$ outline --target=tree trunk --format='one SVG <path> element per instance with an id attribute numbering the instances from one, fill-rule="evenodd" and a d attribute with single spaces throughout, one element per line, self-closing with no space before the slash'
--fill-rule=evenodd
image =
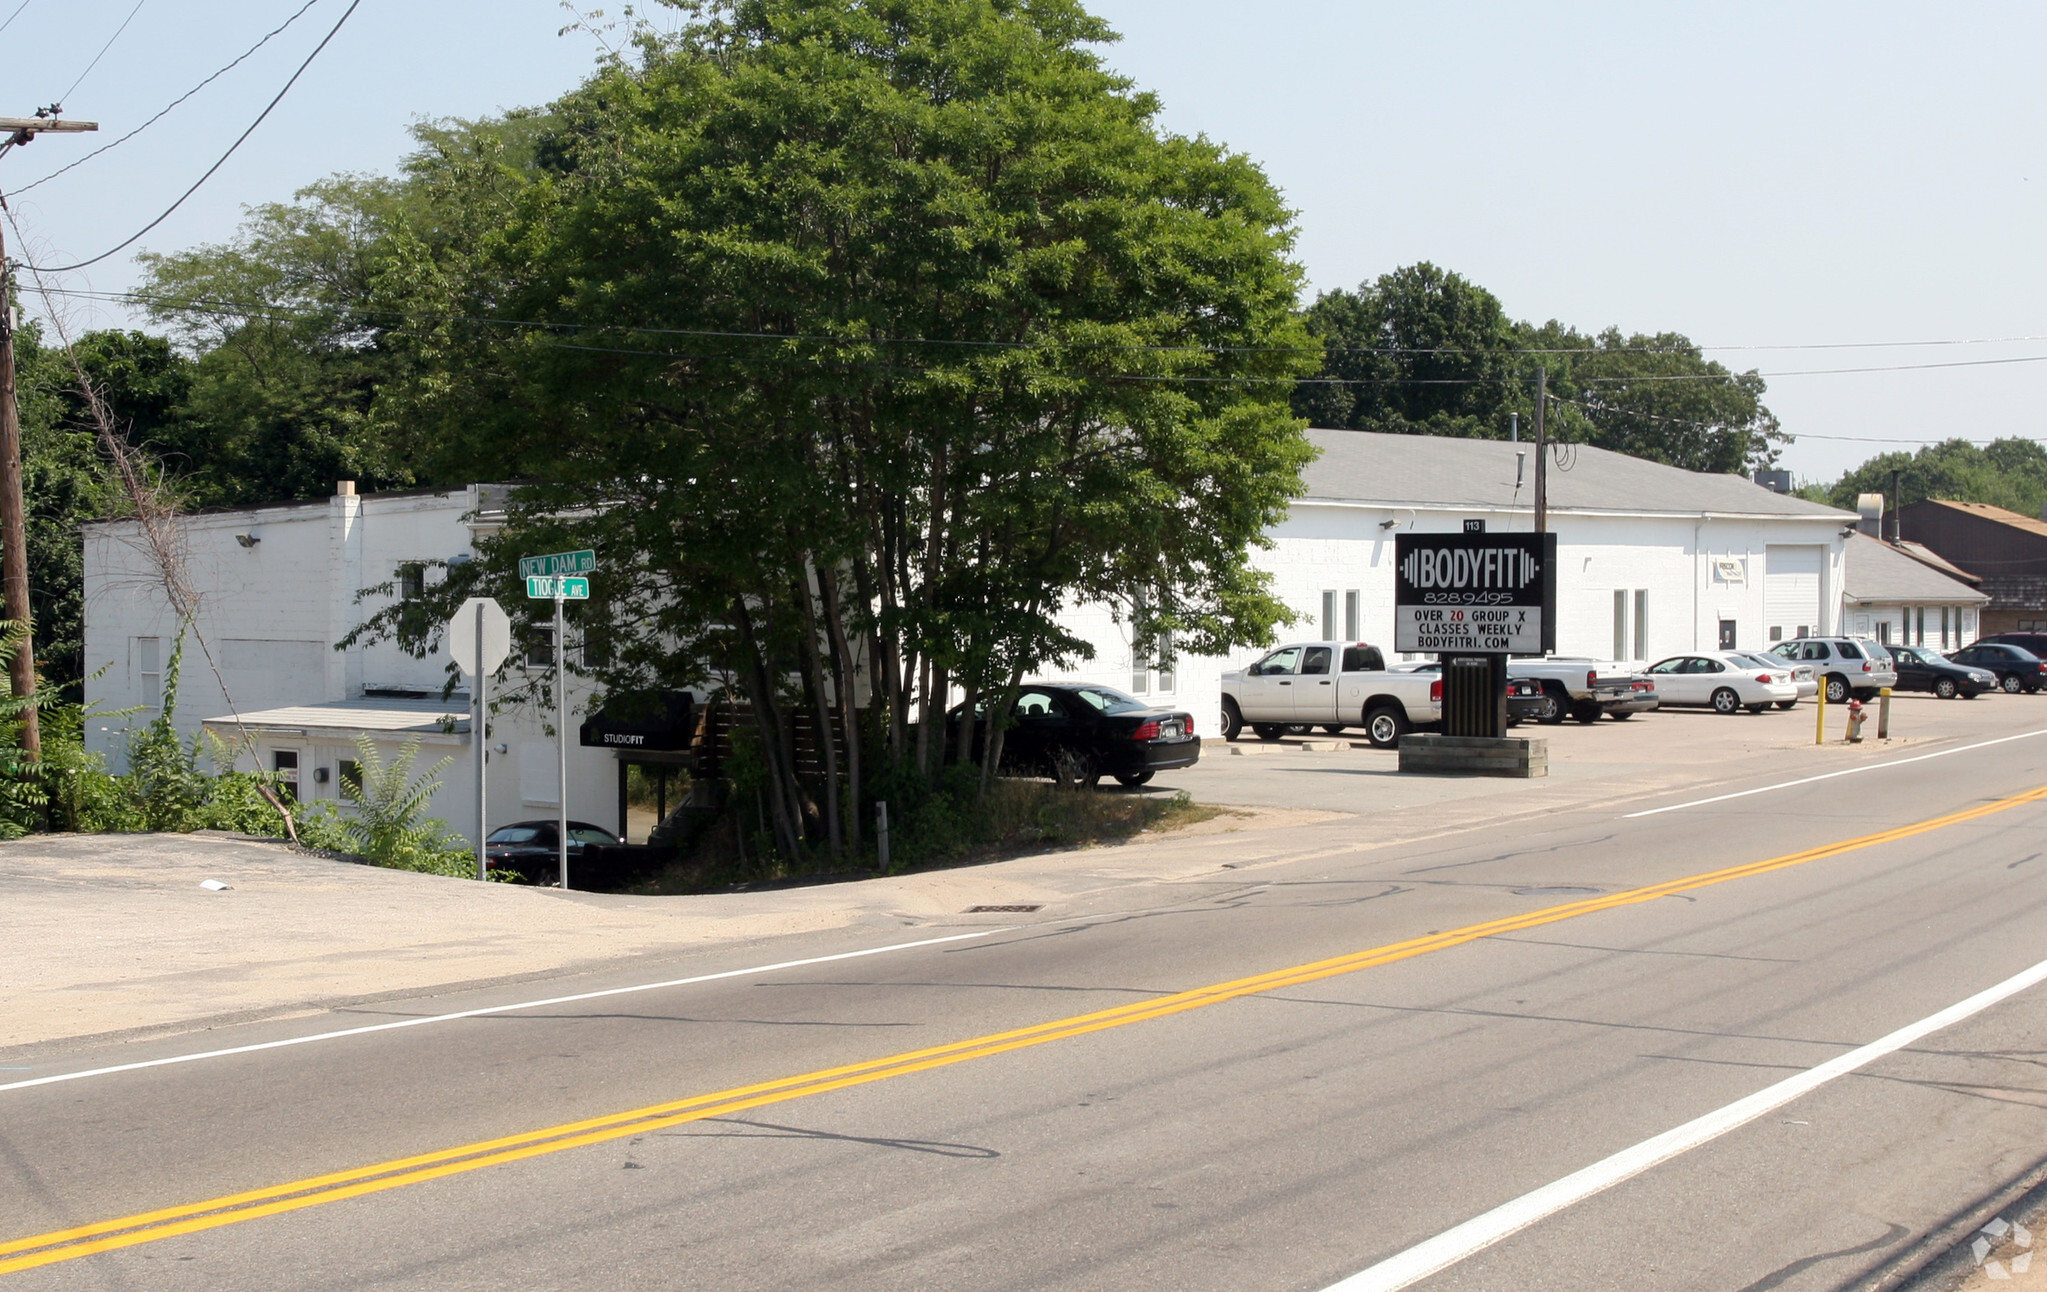
<path id="1" fill-rule="evenodd" d="M 856 680 L 835 577 L 827 567 L 818 566 L 817 578 L 824 605 L 826 627 L 833 660 L 833 670 L 838 686 L 840 722 L 847 758 L 848 810 L 847 833 L 849 846 L 858 854 L 862 844 L 862 735 L 858 718 Z"/>
<path id="2" fill-rule="evenodd" d="M 818 642 L 820 632 L 813 594 L 809 586 L 811 564 L 806 556 L 794 588 L 801 606 L 804 644 L 803 652 L 810 679 L 814 712 L 814 733 L 818 743 L 825 784 L 824 812 L 828 852 L 836 861 L 843 853 L 839 767 L 831 712 L 832 708 Z"/>
<path id="3" fill-rule="evenodd" d="M 746 651 L 753 711 L 767 771 L 768 792 L 778 849 L 793 862 L 802 858 L 804 833 L 799 793 L 794 781 L 793 766 L 785 759 L 779 710 L 773 698 L 772 671 L 768 666 L 750 614 L 742 599 L 734 601 L 735 622 L 740 626 Z"/>
<path id="4" fill-rule="evenodd" d="M 915 767 L 920 774 L 928 774 L 928 754 L 932 721 L 932 661 L 928 653 L 920 659 L 921 668 L 915 693 L 918 704 L 918 719 L 915 746 Z"/>
<path id="5" fill-rule="evenodd" d="M 1006 738 L 1007 720 L 1020 692 L 1022 668 L 1013 669 L 997 700 L 988 706 L 989 730 L 985 743 L 977 799 L 984 799 L 999 768 Z"/>

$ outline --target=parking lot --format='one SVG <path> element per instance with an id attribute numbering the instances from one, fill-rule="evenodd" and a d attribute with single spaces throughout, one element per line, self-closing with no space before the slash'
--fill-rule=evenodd
<path id="1" fill-rule="evenodd" d="M 1422 809 L 1438 804 L 1504 796 L 1525 798 L 1530 808 L 1577 803 L 1603 795 L 1626 799 L 1750 774 L 1767 765 L 1792 780 L 1915 748 L 1963 744 L 2047 728 L 2047 696 L 1989 694 L 1974 700 L 1946 700 L 1911 692 L 1892 699 L 1891 740 L 1877 740 L 1874 704 L 1860 746 L 1844 744 L 1845 706 L 1827 707 L 1827 745 L 1815 745 L 1815 708 L 1808 702 L 1787 711 L 1723 715 L 1704 709 L 1664 709 L 1628 720 L 1516 726 L 1510 736 L 1548 740 L 1549 777 L 1523 781 L 1467 776 L 1424 776 L 1399 773 L 1397 752 L 1371 749 L 1356 730 L 1333 737 L 1321 731 L 1268 744 L 1248 734 L 1234 745 L 1215 738 L 1205 743 L 1199 765 L 1162 774 L 1139 793 L 1187 791 L 1199 802 L 1375 814 Z"/>

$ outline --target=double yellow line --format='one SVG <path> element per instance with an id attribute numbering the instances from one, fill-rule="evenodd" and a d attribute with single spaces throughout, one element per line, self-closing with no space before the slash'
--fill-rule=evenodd
<path id="1" fill-rule="evenodd" d="M 1150 1020 L 1400 961 L 1483 939 L 1793 867 L 1961 824 L 2047 798 L 2047 786 L 1947 815 L 1786 855 L 1543 909 L 1142 1001 L 993 1034 L 588 1119 L 0 1243 L 0 1275 L 279 1214 L 798 1099 Z"/>

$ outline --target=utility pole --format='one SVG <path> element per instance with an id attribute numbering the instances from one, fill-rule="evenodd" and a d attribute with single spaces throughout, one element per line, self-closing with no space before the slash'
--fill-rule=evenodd
<path id="1" fill-rule="evenodd" d="M 22 454 L 17 400 L 14 339 L 16 310 L 12 292 L 12 267 L 6 258 L 4 231 L 0 231 L 0 613 L 20 627 L 23 639 L 10 664 L 11 693 L 24 699 L 34 695 L 36 684 L 26 546 Z M 50 107 L 29 118 L 0 118 L 0 131 L 8 134 L 0 146 L 0 156 L 46 132 L 71 133 L 97 131 L 97 123 L 58 120 L 59 107 Z M 31 758 L 40 757 L 40 733 L 36 709 L 25 709 L 20 736 L 21 749 Z M 4 196 L 0 196 L 0 211 L 5 209 Z"/>
<path id="2" fill-rule="evenodd" d="M 1534 532 L 1539 533 L 1546 532 L 1547 508 L 1546 477 L 1548 460 L 1545 419 L 1547 374 L 1546 367 L 1540 367 L 1538 371 L 1537 389 L 1534 415 L 1536 447 L 1534 517 Z"/>

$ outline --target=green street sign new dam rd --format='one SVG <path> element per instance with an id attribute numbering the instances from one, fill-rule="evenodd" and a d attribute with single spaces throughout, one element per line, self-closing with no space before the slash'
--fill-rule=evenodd
<path id="1" fill-rule="evenodd" d="M 558 595 L 564 599 L 589 599 L 589 579 L 582 577 L 529 575 L 526 580 L 528 597 L 534 599 L 553 599 Z"/>
<path id="2" fill-rule="evenodd" d="M 590 550 L 576 551 L 521 558 L 519 562 L 519 574 L 528 580 L 539 576 L 584 575 L 593 571 L 596 565 L 594 551 Z"/>

